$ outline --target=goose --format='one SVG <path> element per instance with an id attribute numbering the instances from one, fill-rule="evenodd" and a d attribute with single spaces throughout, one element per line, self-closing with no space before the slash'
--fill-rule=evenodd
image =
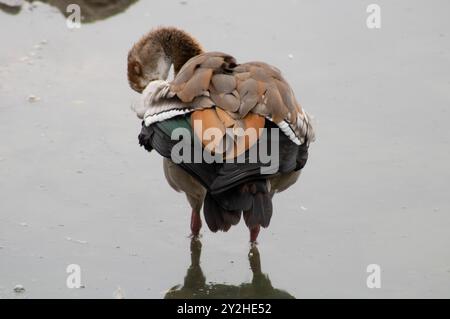
<path id="1" fill-rule="evenodd" d="M 127 74 L 130 87 L 141 95 L 132 107 L 142 122 L 139 143 L 148 151 L 155 150 L 163 156 L 163 172 L 168 183 L 176 192 L 184 192 L 192 209 L 190 223 L 191 235 L 198 238 L 202 226 L 201 209 L 206 223 L 212 232 L 227 231 L 243 217 L 249 231 L 251 244 L 256 244 L 261 227 L 265 228 L 269 226 L 273 211 L 272 200 L 274 194 L 284 191 L 296 183 L 307 161 L 309 146 L 315 139 L 312 119 L 298 103 L 293 91 L 278 69 L 264 62 L 238 63 L 234 57 L 226 53 L 205 51 L 196 39 L 186 32 L 174 27 L 160 27 L 150 31 L 134 44 L 129 52 Z M 183 129 L 192 135 L 174 138 Z M 167 80 L 172 66 L 174 75 L 172 80 Z M 200 160 L 193 158 L 200 153 Z"/>

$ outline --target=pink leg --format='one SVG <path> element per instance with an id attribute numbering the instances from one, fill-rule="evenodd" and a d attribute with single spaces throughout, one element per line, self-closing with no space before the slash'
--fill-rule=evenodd
<path id="1" fill-rule="evenodd" d="M 260 231 L 260 224 L 249 229 L 250 231 L 250 242 L 252 243 L 256 243 L 257 238 Z"/>
<path id="2" fill-rule="evenodd" d="M 194 210 L 193 209 L 191 216 L 191 223 L 190 227 L 191 227 L 192 236 L 197 237 L 199 234 L 202 224 L 201 218 L 200 217 L 200 213 Z"/>

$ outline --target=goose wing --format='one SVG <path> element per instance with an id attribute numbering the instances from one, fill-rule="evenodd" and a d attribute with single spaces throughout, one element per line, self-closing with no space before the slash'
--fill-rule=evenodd
<path id="1" fill-rule="evenodd" d="M 285 134 L 295 143 L 300 145 L 307 141 L 308 143 L 314 140 L 314 133 L 309 116 L 298 103 L 292 90 L 277 68 L 262 62 L 253 62 L 238 64 L 233 56 L 219 52 L 208 52 L 191 58 L 180 70 L 172 82 L 158 81 L 147 95 L 146 104 L 153 106 L 148 109 L 144 117 L 147 125 L 179 114 L 208 109 L 214 109 L 215 114 L 211 115 L 211 111 L 205 112 L 204 116 L 213 119 L 211 123 L 219 119 L 225 127 L 247 127 L 249 122 L 255 127 L 261 127 L 261 121 L 254 120 L 259 117 L 268 119 L 278 125 Z"/>

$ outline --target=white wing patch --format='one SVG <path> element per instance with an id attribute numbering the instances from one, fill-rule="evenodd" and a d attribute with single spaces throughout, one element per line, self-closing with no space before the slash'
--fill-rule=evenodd
<path id="1" fill-rule="evenodd" d="M 301 140 L 296 136 L 295 131 L 287 121 L 284 120 L 278 123 L 275 123 L 290 140 L 296 144 L 299 145 L 303 144 L 303 139 Z"/>
<path id="2" fill-rule="evenodd" d="M 195 110 L 188 108 L 174 108 L 176 109 L 162 110 L 159 112 L 155 113 L 153 109 L 148 110 L 145 114 L 144 117 L 144 121 L 146 126 L 150 126 L 152 124 L 166 120 L 172 118 L 176 116 L 183 115 L 191 112 Z"/>

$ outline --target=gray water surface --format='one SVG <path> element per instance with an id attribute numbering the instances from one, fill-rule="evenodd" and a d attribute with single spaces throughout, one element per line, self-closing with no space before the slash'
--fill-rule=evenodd
<path id="1" fill-rule="evenodd" d="M 450 26 L 448 1 L 377 1 L 382 11 L 382 29 L 366 28 L 368 1 L 224 1 L 141 1 L 119 4 L 106 14 L 94 12 L 78 29 L 68 29 L 60 2 L 25 4 L 15 10 L 0 6 L 0 238 L 0 298 L 112 298 L 119 286 L 124 298 L 202 297 L 337 297 L 341 298 L 450 297 L 450 169 L 450 112 Z M 226 233 L 213 234 L 204 226 L 201 243 L 190 243 L 189 234 L 190 207 L 182 194 L 175 193 L 164 180 L 161 157 L 155 152 L 148 154 L 136 143 L 141 124 L 129 108 L 136 95 L 128 86 L 126 75 L 126 55 L 135 40 L 157 25 L 175 25 L 195 35 L 207 50 L 229 52 L 240 61 L 263 60 L 280 68 L 306 110 L 316 117 L 317 141 L 310 148 L 310 158 L 299 183 L 275 198 L 271 226 L 260 233 L 258 251 L 250 250 L 247 230 L 243 222 Z M 83 289 L 69 289 L 66 285 L 68 264 L 80 264 Z M 381 289 L 369 289 L 366 284 L 368 264 L 381 266 Z M 23 294 L 12 291 L 17 283 L 25 287 Z"/>

